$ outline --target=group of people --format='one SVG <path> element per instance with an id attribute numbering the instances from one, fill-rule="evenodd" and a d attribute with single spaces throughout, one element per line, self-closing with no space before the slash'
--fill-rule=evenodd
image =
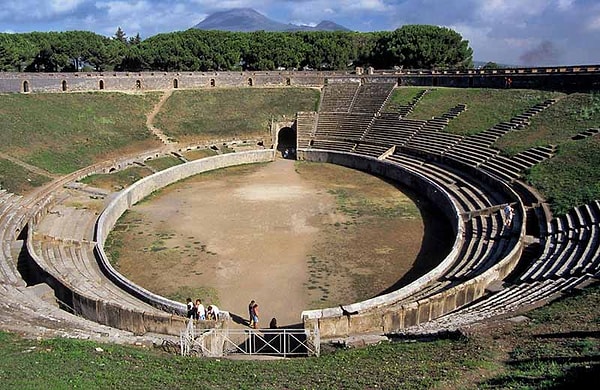
<path id="1" fill-rule="evenodd" d="M 205 308 L 201 299 L 196 299 L 194 303 L 191 298 L 186 298 L 187 318 L 198 320 L 215 320 L 219 319 L 220 309 L 214 304 L 209 305 Z M 251 300 L 248 306 L 248 311 L 249 317 L 248 326 L 255 329 L 258 329 L 259 319 L 259 305 L 255 300 Z M 274 317 L 269 324 L 269 329 L 277 329 L 277 321 Z"/>
<path id="2" fill-rule="evenodd" d="M 193 303 L 191 298 L 187 298 L 186 301 L 187 314 L 187 318 L 198 320 L 215 320 L 219 319 L 220 311 L 217 306 L 213 304 L 209 305 L 205 308 L 203 304 L 201 299 L 196 299 L 195 303 Z"/>

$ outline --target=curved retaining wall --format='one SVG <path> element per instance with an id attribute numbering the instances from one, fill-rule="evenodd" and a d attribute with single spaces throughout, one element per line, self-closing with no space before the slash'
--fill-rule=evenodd
<path id="1" fill-rule="evenodd" d="M 173 301 L 153 293 L 133 283 L 116 271 L 109 262 L 104 249 L 105 240 L 121 215 L 133 205 L 155 191 L 168 185 L 197 174 L 217 169 L 238 165 L 273 161 L 275 154 L 274 150 L 257 150 L 216 156 L 193 161 L 161 171 L 140 180 L 118 194 L 103 211 L 97 221 L 94 238 L 96 242 L 95 252 L 101 269 L 111 281 L 139 299 L 151 305 L 167 312 L 185 316 L 185 307 L 183 303 Z"/>
<path id="2" fill-rule="evenodd" d="M 520 257 L 522 249 L 521 243 L 525 233 L 525 223 L 522 223 L 518 244 L 501 260 L 493 267 L 475 278 L 426 299 L 397 307 L 392 307 L 396 302 L 416 292 L 429 282 L 440 276 L 457 260 L 462 240 L 463 224 L 459 217 L 458 207 L 452 197 L 442 188 L 425 177 L 410 169 L 388 162 L 378 160 L 374 158 L 347 153 L 323 151 L 299 151 L 300 156 L 309 161 L 328 162 L 353 168 L 385 177 L 397 181 L 418 191 L 429 200 L 437 204 L 455 228 L 456 239 L 450 254 L 432 271 L 399 290 L 364 301 L 345 306 L 347 311 L 358 311 L 358 315 L 344 316 L 340 308 L 328 308 L 319 310 L 303 311 L 302 318 L 305 328 L 312 329 L 318 328 L 322 338 L 344 337 L 353 334 L 376 332 L 390 333 L 434 319 L 483 296 L 490 283 L 504 279 L 515 267 Z M 517 203 L 517 213 L 524 217 L 525 210 L 516 193 L 507 186 L 497 182 L 495 186 Z"/>
<path id="3" fill-rule="evenodd" d="M 61 178 L 38 190 L 27 197 L 29 206 L 20 219 L 22 223 L 15 227 L 14 236 L 18 236 L 21 230 L 27 225 L 27 251 L 32 260 L 28 262 L 28 277 L 31 282 L 36 283 L 45 282 L 53 288 L 58 299 L 67 305 L 78 315 L 95 322 L 139 334 L 150 332 L 165 334 L 178 335 L 187 322 L 183 316 L 185 305 L 170 301 L 151 293 L 145 292 L 151 297 L 156 299 L 155 303 L 165 301 L 169 304 L 161 306 L 168 311 L 163 314 L 136 312 L 118 305 L 88 298 L 74 291 L 59 278 L 50 274 L 39 265 L 44 263 L 38 256 L 32 245 L 32 236 L 38 223 L 55 202 L 54 192 L 61 188 L 67 183 L 78 180 L 95 173 L 104 173 L 130 165 L 137 161 L 160 156 L 163 152 L 156 150 L 125 158 L 104 162 L 87 167 Z M 275 152 L 269 150 L 262 150 L 211 157 L 176 166 L 143 179 L 143 187 L 150 192 L 161 187 L 156 187 L 148 183 L 153 181 L 154 176 L 163 186 L 186 177 L 199 173 L 228 166 L 255 162 L 272 161 Z M 96 254 L 104 257 L 107 267 L 99 260 L 100 267 L 115 281 L 121 281 L 120 285 L 128 291 L 137 293 L 146 291 L 129 282 L 107 264 L 103 246 L 95 248 Z M 135 199 L 130 190 L 126 188 L 117 198 Z M 103 232 L 104 239 L 116 221 L 113 221 L 108 230 L 96 227 L 96 239 L 98 239 L 98 231 Z M 206 327 L 221 327 L 220 323 L 206 323 Z M 135 194 L 140 195 L 140 191 L 136 189 Z M 112 273 L 108 271 L 108 266 L 112 269 Z M 161 307 L 160 303 L 153 306 Z"/>

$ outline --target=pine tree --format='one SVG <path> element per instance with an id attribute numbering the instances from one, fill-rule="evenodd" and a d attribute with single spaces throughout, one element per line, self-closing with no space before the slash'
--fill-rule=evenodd
<path id="1" fill-rule="evenodd" d="M 125 44 L 127 43 L 127 38 L 125 33 L 120 26 L 119 26 L 116 32 L 115 31 L 114 39 L 121 42 Z"/>

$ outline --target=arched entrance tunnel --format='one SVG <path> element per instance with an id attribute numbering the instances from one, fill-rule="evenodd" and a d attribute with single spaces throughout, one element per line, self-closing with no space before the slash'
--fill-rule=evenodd
<path id="1" fill-rule="evenodd" d="M 278 135 L 278 140 L 277 149 L 281 154 L 282 157 L 288 159 L 296 159 L 297 135 L 295 125 L 291 127 L 285 127 L 279 130 Z"/>

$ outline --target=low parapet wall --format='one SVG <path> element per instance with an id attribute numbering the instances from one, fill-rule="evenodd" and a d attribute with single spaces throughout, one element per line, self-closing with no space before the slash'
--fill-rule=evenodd
<path id="1" fill-rule="evenodd" d="M 312 150 L 301 150 L 298 155 L 308 161 L 328 162 L 353 168 L 385 177 L 409 186 L 436 204 L 451 222 L 456 234 L 455 242 L 449 254 L 435 269 L 408 285 L 396 291 L 343 307 L 350 312 L 359 312 L 354 315 L 344 315 L 340 307 L 306 311 L 302 312 L 304 327 L 311 330 L 318 329 L 322 338 L 344 337 L 353 334 L 378 332 L 390 333 L 435 319 L 481 297 L 486 293 L 486 289 L 492 282 L 504 279 L 515 267 L 520 257 L 522 249 L 521 243 L 525 233 L 525 223 L 522 224 L 517 245 L 509 253 L 494 266 L 479 276 L 425 299 L 402 305 L 396 303 L 418 291 L 429 282 L 441 276 L 457 259 L 462 243 L 463 224 L 459 216 L 459 209 L 452 197 L 442 188 L 417 172 L 394 164 L 369 157 L 346 153 Z M 498 184 L 498 187 L 517 203 L 519 212 L 524 216 L 524 208 L 517 195 L 506 185 Z"/>
<path id="2" fill-rule="evenodd" d="M 104 249 L 105 240 L 121 215 L 135 204 L 153 192 L 178 181 L 197 174 L 217 169 L 238 165 L 273 161 L 275 154 L 274 150 L 258 150 L 252 151 L 228 154 L 204 158 L 169 168 L 142 179 L 135 183 L 118 194 L 103 211 L 97 221 L 94 238 L 96 242 L 95 252 L 101 269 L 111 281 L 139 299 L 153 306 L 170 313 L 185 315 L 186 309 L 183 303 L 170 300 L 149 291 L 135 284 L 123 276 L 113 268 L 109 261 Z"/>

